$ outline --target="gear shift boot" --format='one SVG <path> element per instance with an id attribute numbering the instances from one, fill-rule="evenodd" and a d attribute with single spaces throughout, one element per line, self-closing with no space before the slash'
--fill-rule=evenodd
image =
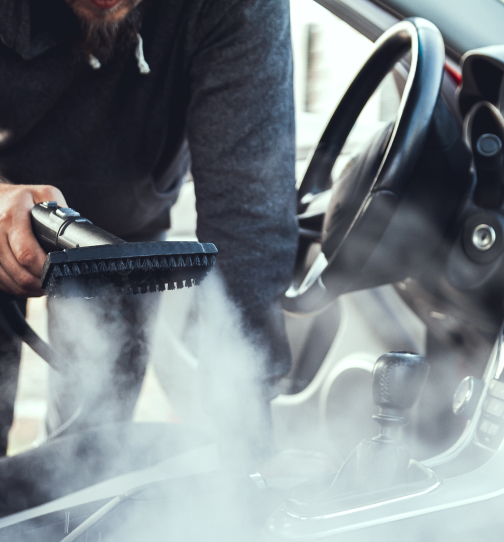
<path id="1" fill-rule="evenodd" d="M 363 492 L 383 489 L 406 482 L 408 477 L 408 469 L 411 459 L 407 448 L 397 443 L 384 441 L 380 439 L 364 440 L 359 444 L 342 466 L 331 487 L 333 494 L 343 494 L 357 492 Z"/>

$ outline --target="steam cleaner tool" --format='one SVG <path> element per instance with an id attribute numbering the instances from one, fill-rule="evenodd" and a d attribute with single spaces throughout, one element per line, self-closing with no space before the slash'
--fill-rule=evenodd
<path id="1" fill-rule="evenodd" d="M 50 297 L 96 297 L 154 292 L 198 285 L 206 276 L 216 261 L 217 249 L 212 243 L 176 241 L 144 242 L 127 242 L 97 227 L 73 209 L 59 207 L 56 202 L 46 202 L 35 205 L 31 214 L 32 227 L 37 240 L 48 253 L 43 267 L 41 285 Z"/>

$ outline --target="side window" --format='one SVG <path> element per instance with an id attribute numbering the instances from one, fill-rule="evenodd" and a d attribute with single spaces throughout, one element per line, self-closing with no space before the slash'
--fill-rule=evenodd
<path id="1" fill-rule="evenodd" d="M 294 57 L 294 78 L 297 133 L 297 147 L 300 172 L 304 169 L 303 165 L 311 150 L 317 143 L 336 107 L 347 88 L 373 49 L 373 43 L 346 23 L 313 0 L 291 0 L 292 37 Z M 370 135 L 394 120 L 400 100 L 400 94 L 393 75 L 389 74 L 377 90 L 360 116 L 350 136 L 338 162 L 346 162 L 345 157 L 355 152 L 366 142 Z M 344 165 L 337 163 L 337 170 Z"/>

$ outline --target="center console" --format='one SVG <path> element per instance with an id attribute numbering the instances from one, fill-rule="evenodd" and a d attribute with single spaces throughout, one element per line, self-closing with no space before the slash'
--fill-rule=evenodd
<path id="1" fill-rule="evenodd" d="M 364 456 L 362 442 L 337 475 L 309 483 L 294 489 L 281 508 L 271 516 L 264 530 L 264 540 L 354 540 L 362 542 L 387 536 L 391 539 L 415 539 L 421 531 L 423 540 L 439 540 L 454 539 L 468 541 L 493 536 L 480 528 L 483 523 L 491 530 L 500 516 L 504 501 L 504 354 L 501 334 L 481 380 L 464 379 L 454 397 L 454 410 L 468 418 L 466 428 L 456 444 L 442 454 L 420 463 L 411 460 L 407 469 L 394 481 L 377 484 L 376 479 L 383 481 L 383 467 L 395 456 L 389 452 Z M 342 476 L 349 468 L 354 470 L 350 480 L 360 479 L 358 473 L 366 472 L 366 477 L 373 479 L 373 469 L 378 473 L 368 487 L 346 483 L 344 492 L 336 491 L 341 484 Z M 414 386 L 404 385 L 404 389 L 414 402 Z M 375 387 L 380 384 L 381 372 L 375 369 Z M 400 454 L 395 453 L 396 467 L 400 470 Z M 397 433 L 393 438 L 392 447 L 399 445 Z M 375 442 L 383 438 L 383 423 L 380 436 L 371 439 Z M 378 417 L 392 413 L 384 413 L 382 408 Z"/>

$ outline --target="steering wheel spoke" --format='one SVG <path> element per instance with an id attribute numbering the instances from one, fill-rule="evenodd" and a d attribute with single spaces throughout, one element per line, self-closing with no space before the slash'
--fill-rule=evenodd
<path id="1" fill-rule="evenodd" d="M 320 243 L 322 240 L 324 220 L 331 201 L 331 190 L 327 190 L 313 197 L 310 203 L 304 212 L 298 215 L 299 231 L 300 238 Z"/>

